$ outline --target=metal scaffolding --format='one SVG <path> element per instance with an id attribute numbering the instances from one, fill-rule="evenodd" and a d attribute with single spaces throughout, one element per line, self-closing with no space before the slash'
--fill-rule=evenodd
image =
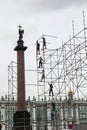
<path id="1" fill-rule="evenodd" d="M 38 54 L 38 50 L 36 50 L 37 71 L 37 85 L 38 99 L 49 97 L 49 90 L 50 92 L 49 84 L 53 84 L 53 89 L 54 97 L 58 98 L 63 98 L 63 99 L 67 97 L 69 89 L 71 89 L 73 92 L 73 96 L 78 99 L 81 98 L 86 98 L 86 92 L 85 92 L 87 89 L 87 37 L 86 35 L 87 31 L 87 27 L 84 27 L 81 31 L 74 35 L 74 33 L 73 32 L 73 37 L 69 39 L 66 43 L 63 43 L 61 47 L 57 49 L 51 49 L 50 46 L 48 37 L 44 35 L 43 34 L 39 40 L 38 38 L 38 43 L 39 43 L 41 47 L 42 44 L 42 48 L 38 48 L 40 49 Z M 43 46 L 43 37 L 45 38 L 47 46 L 46 47 L 45 49 Z M 40 63 L 40 56 L 42 59 L 42 63 Z M 41 64 L 42 66 L 39 65 Z M 55 44 L 54 42 L 53 44 Z M 43 75 L 44 73 L 44 77 Z"/>
<path id="2" fill-rule="evenodd" d="M 17 63 L 13 61 L 11 61 L 11 62 L 8 66 L 8 97 L 9 99 L 13 99 L 14 100 L 15 99 L 16 101 L 17 87 Z"/>
<path id="3" fill-rule="evenodd" d="M 11 62 L 8 66 L 8 103 L 6 111 L 7 113 L 7 129 L 10 130 L 12 129 L 13 123 L 13 113 L 15 112 L 17 105 L 16 107 L 17 95 L 17 63 L 13 61 L 11 61 Z"/>

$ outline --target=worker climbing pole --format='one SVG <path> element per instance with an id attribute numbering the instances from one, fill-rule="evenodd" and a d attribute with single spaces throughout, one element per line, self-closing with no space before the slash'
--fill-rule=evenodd
<path id="1" fill-rule="evenodd" d="M 40 44 L 37 39 L 36 44 L 36 53 L 37 55 L 40 54 Z"/>
<path id="2" fill-rule="evenodd" d="M 53 84 L 52 83 L 48 83 L 50 87 L 49 90 L 49 95 L 50 97 L 52 92 L 52 98 L 54 96 L 53 89 Z"/>
<path id="3" fill-rule="evenodd" d="M 43 39 L 43 49 L 46 49 L 46 41 L 45 37 L 41 38 Z"/>

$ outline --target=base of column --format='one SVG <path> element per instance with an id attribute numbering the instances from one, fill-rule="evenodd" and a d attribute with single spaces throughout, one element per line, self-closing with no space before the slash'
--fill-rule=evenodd
<path id="1" fill-rule="evenodd" d="M 31 130 L 30 125 L 30 112 L 26 111 L 17 111 L 14 113 L 13 120 L 13 130 Z"/>

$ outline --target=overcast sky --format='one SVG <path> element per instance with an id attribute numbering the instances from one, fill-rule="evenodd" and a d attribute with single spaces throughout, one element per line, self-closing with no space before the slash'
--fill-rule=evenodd
<path id="1" fill-rule="evenodd" d="M 63 41 L 67 41 L 69 36 L 72 35 L 72 20 L 75 20 L 75 32 L 78 32 L 83 27 L 82 18 L 82 12 L 84 9 L 85 13 L 85 18 L 87 22 L 87 0 L 0 0 L 0 49 L 1 47 L 0 56 L 0 83 L 1 87 L 0 96 L 4 95 L 8 93 L 8 65 L 10 64 L 11 60 L 16 61 L 16 54 L 13 50 L 16 45 L 16 41 L 18 40 L 18 30 L 17 26 L 20 24 L 22 25 L 25 32 L 24 35 L 24 39 L 25 43 L 28 47 L 28 49 L 25 54 L 26 64 L 26 69 L 31 69 L 36 66 L 35 55 L 35 43 L 38 38 L 43 34 L 46 34 L 58 36 L 58 44 L 54 46 L 56 47 L 60 47 L 62 42 Z M 36 90 L 35 86 L 30 89 L 36 91 Z"/>

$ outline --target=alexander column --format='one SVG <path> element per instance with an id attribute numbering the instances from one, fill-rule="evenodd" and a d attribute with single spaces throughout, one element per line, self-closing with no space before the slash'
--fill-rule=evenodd
<path id="1" fill-rule="evenodd" d="M 14 51 L 17 51 L 17 110 L 13 117 L 13 130 L 30 130 L 30 113 L 26 110 L 26 106 L 25 93 L 25 70 L 24 72 L 25 68 L 24 56 L 24 52 L 27 48 L 28 47 L 24 46 L 24 41 L 22 40 L 23 38 L 24 31 L 20 25 L 19 27 L 19 38 L 17 42 L 17 45 L 14 49 Z"/>

